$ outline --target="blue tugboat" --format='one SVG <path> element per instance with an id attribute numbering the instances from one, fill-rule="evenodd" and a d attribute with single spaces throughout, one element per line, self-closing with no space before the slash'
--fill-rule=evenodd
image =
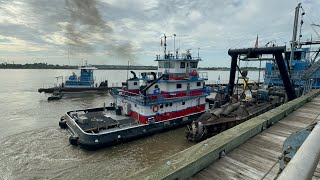
<path id="1" fill-rule="evenodd" d="M 47 88 L 42 88 L 38 89 L 38 92 L 51 93 L 65 93 L 86 92 L 108 92 L 109 88 L 108 87 L 108 81 L 102 82 L 98 85 L 95 81 L 93 74 L 93 71 L 97 69 L 97 68 L 90 66 L 85 65 L 87 66 L 83 66 L 79 67 L 80 72 L 80 76 L 78 76 L 74 73 L 70 76 L 66 78 L 67 80 L 60 85 L 58 86 Z"/>

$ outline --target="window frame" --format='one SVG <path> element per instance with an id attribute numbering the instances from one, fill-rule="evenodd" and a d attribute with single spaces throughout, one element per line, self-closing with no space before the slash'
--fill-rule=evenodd
<path id="1" fill-rule="evenodd" d="M 180 68 L 186 68 L 186 63 L 184 62 L 180 62 Z"/>

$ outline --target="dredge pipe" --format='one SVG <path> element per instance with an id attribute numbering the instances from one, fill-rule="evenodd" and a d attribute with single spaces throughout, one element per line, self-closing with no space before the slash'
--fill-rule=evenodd
<path id="1" fill-rule="evenodd" d="M 226 110 L 221 113 L 221 114 L 225 115 L 229 115 L 229 114 L 240 106 L 240 102 L 238 102 L 233 104 L 232 104 L 227 107 Z"/>

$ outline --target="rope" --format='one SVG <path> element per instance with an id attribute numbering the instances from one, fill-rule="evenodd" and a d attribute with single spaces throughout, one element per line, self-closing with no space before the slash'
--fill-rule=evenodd
<path id="1" fill-rule="evenodd" d="M 265 178 L 271 171 L 279 161 L 279 158 L 272 166 L 263 176 L 260 180 L 266 179 Z M 282 152 L 282 154 L 283 154 L 283 153 Z"/>

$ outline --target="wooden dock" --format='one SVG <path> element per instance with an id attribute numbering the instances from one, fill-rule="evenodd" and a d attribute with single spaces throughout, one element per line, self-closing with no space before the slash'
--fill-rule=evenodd
<path id="1" fill-rule="evenodd" d="M 305 95 L 295 99 L 278 107 L 247 121 L 199 143 L 158 162 L 131 175 L 126 178 L 131 180 L 136 179 L 200 179 L 275 179 L 279 169 L 278 158 L 282 153 L 282 145 L 286 138 L 292 133 L 306 127 L 313 122 L 320 120 L 320 91 L 316 90 Z M 320 166 L 318 165 L 314 173 L 313 179 L 320 179 Z"/>
<path id="2" fill-rule="evenodd" d="M 266 179 L 271 180 L 276 177 L 279 169 L 279 164 L 277 161 L 282 152 L 282 145 L 286 138 L 291 134 L 303 128 L 316 121 L 320 121 L 320 95 L 315 98 L 290 114 L 283 119 L 264 131 L 258 134 L 237 148 L 226 154 L 226 156 L 216 161 L 206 168 L 189 178 L 193 180 L 198 179 L 247 179 Z M 313 175 L 313 179 L 320 179 L 320 166 L 319 163 Z M 268 171 L 270 172 L 263 178 Z"/>

